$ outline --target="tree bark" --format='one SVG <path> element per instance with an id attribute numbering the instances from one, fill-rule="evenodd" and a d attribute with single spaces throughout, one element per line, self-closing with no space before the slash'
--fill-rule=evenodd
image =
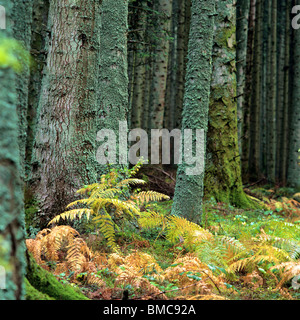
<path id="1" fill-rule="evenodd" d="M 207 130 L 210 84 L 212 67 L 211 69 L 212 50 L 214 29 L 215 0 L 192 0 L 191 21 L 188 49 L 188 60 L 186 78 L 183 113 L 182 132 L 186 129 L 200 129 L 204 130 L 204 141 L 197 141 L 205 150 L 206 142 L 205 137 Z M 181 164 L 178 165 L 175 193 L 173 203 L 172 214 L 183 216 L 191 221 L 198 222 L 201 220 L 204 172 L 193 175 L 189 175 L 186 170 L 192 166 L 187 163 L 186 156 Z M 191 140 L 195 143 L 196 139 Z"/>
<path id="2" fill-rule="evenodd" d="M 18 98 L 17 108 L 17 112 L 19 119 L 19 138 L 20 160 L 20 174 L 23 182 L 25 179 L 25 159 L 27 135 L 27 123 L 28 101 L 28 86 L 29 82 L 30 66 L 29 59 L 30 58 L 21 57 L 27 61 L 22 61 L 23 68 L 16 78 L 16 90 Z M 30 51 L 31 35 L 32 14 L 33 0 L 25 1 L 27 0 L 13 0 L 12 20 L 14 21 L 13 28 L 13 32 L 14 38 L 20 42 L 23 46 L 25 50 Z"/>
<path id="3" fill-rule="evenodd" d="M 0 65 L 0 84 L 1 88 L 0 93 L 0 213 L 0 251 L 1 279 L 0 300 L 16 300 L 23 299 L 24 294 L 23 281 L 23 277 L 25 270 L 24 247 L 24 212 L 22 182 L 20 173 L 21 169 L 19 142 L 19 119 L 17 113 L 18 95 L 16 91 L 16 76 L 14 71 L 9 67 Z M 5 40 L 12 39 L 13 35 L 12 24 L 13 12 L 13 3 L 10 1 L 2 1 L 1 5 L 5 6 L 7 23 L 6 29 L 0 31 L 0 46 Z"/>
<path id="4" fill-rule="evenodd" d="M 247 48 L 248 38 L 249 13 L 250 7 L 250 0 L 237 0 L 236 29 L 237 44 L 236 55 L 237 81 L 237 107 L 238 139 L 239 149 L 240 155 L 242 152 L 242 126 L 243 118 L 244 96 L 244 92 L 246 77 Z"/>
<path id="5" fill-rule="evenodd" d="M 209 119 L 207 138 L 207 155 L 205 177 L 205 194 L 208 198 L 213 197 L 219 202 L 229 203 L 238 207 L 250 207 L 251 205 L 243 191 L 241 176 L 240 157 L 238 147 L 237 112 L 236 93 L 236 75 L 235 71 L 236 47 L 235 29 L 236 23 L 236 12 L 233 0 L 216 1 L 216 7 L 218 14 L 215 24 L 215 34 L 213 50 L 213 67 L 210 94 Z"/>
<path id="6" fill-rule="evenodd" d="M 157 4 L 153 7 L 159 12 L 159 16 L 157 20 L 156 39 L 156 47 L 154 60 L 153 65 L 153 79 L 152 88 L 151 111 L 150 124 L 151 122 L 151 129 L 162 129 L 163 127 L 164 114 L 165 104 L 165 100 L 167 77 L 168 65 L 169 47 L 170 45 L 168 37 L 169 37 L 171 23 L 172 1 L 168 0 L 157 0 Z"/>
<path id="7" fill-rule="evenodd" d="M 128 25 L 127 21 L 128 13 L 128 1 L 120 0 L 103 0 L 101 8 L 101 25 L 100 60 L 99 88 L 98 101 L 100 109 L 100 120 L 97 125 L 98 130 L 105 128 L 115 131 L 116 141 L 119 141 L 119 121 L 126 121 L 128 113 L 128 82 L 127 45 L 127 33 Z M 116 161 L 121 157 L 126 157 L 127 150 L 121 149 L 117 142 Z M 104 173 L 107 169 L 105 165 L 101 165 L 99 172 Z M 124 165 L 120 165 L 122 168 Z"/>
<path id="8" fill-rule="evenodd" d="M 50 2 L 48 28 L 50 32 L 48 53 L 39 103 L 37 119 L 37 124 L 32 161 L 32 182 L 34 195 L 39 202 L 41 211 L 41 224 L 47 222 L 54 216 L 64 211 L 67 204 L 74 199 L 74 191 L 84 184 L 96 182 L 96 161 L 95 156 L 96 128 L 96 119 L 98 115 L 97 86 L 99 66 L 98 60 L 99 56 L 99 20 L 100 14 L 98 1 L 90 0 L 76 4 L 67 0 L 55 0 Z"/>
<path id="9" fill-rule="evenodd" d="M 250 124 L 249 147 L 249 176 L 250 180 L 257 179 L 260 175 L 260 132 L 261 128 L 260 123 L 261 92 L 262 78 L 262 23 L 262 7 L 262 0 L 257 0 L 256 5 L 255 25 L 254 46 L 253 70 L 252 87 L 252 96 L 250 108 Z"/>
<path id="10" fill-rule="evenodd" d="M 291 104 L 289 114 L 290 121 L 289 125 L 290 127 L 289 138 L 289 147 L 288 170 L 288 185 L 295 188 L 300 189 L 300 177 L 299 154 L 298 150 L 300 149 L 300 34 L 299 30 L 293 30 L 293 34 L 292 41 L 293 45 L 292 54 L 292 88 Z"/>

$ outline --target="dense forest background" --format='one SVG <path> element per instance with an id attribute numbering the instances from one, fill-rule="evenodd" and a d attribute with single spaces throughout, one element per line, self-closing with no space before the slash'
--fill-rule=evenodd
<path id="1" fill-rule="evenodd" d="M 293 298 L 282 286 L 299 271 L 300 233 L 298 225 L 300 180 L 299 154 L 300 144 L 300 32 L 297 28 L 297 1 L 275 0 L 101 0 L 70 1 L 66 0 L 5 1 L 0 2 L 5 9 L 7 27 L 0 31 L 0 209 L 0 262 L 7 270 L 7 289 L 0 291 L 2 299 L 24 299 L 26 283 L 27 297 L 41 299 L 62 297 L 59 286 L 44 269 L 67 282 L 80 274 L 90 286 L 105 287 L 102 277 L 108 276 L 121 263 L 132 268 L 137 259 L 112 256 L 104 263 L 106 250 L 117 249 L 117 236 L 121 225 L 121 242 L 136 232 L 126 225 L 134 215 L 139 215 L 141 228 L 157 228 L 173 246 L 172 258 L 184 258 L 178 252 L 184 249 L 188 253 L 196 252 L 197 260 L 190 261 L 197 290 L 184 296 L 230 297 L 238 280 L 227 273 L 243 272 L 244 283 L 257 282 L 259 287 L 268 286 L 267 269 L 284 263 L 291 263 L 271 286 L 278 289 L 284 298 Z M 110 129 L 115 131 L 117 159 L 124 157 L 128 150 L 122 144 L 127 137 L 119 136 L 119 121 L 127 122 L 128 131 L 138 128 L 147 131 L 150 145 L 151 129 L 204 129 L 205 173 L 188 176 L 185 170 L 191 166 L 185 159 L 178 165 L 172 156 L 178 147 L 172 138 L 169 144 L 171 159 L 169 164 L 122 164 L 102 165 L 97 160 L 97 153 L 103 141 L 99 134 L 100 129 Z M 167 297 L 165 292 L 179 290 L 183 297 L 188 281 L 170 285 L 176 276 L 165 276 L 170 287 L 156 286 L 146 277 L 139 284 L 141 288 L 153 288 L 147 294 Z M 101 257 L 88 248 L 96 228 L 103 235 Z M 213 261 L 209 253 L 210 247 L 228 249 L 226 261 Z M 264 224 L 253 226 L 260 215 L 271 220 L 275 227 L 268 233 Z M 119 273 L 117 284 L 123 291 L 133 278 Z M 242 233 L 238 232 L 236 224 L 254 218 L 254 222 Z M 262 241 L 259 248 L 238 241 L 257 237 Z M 53 285 L 53 292 L 46 291 L 38 277 L 46 277 Z M 149 232 L 137 242 L 141 245 L 158 238 Z M 82 299 L 82 293 L 69 291 L 63 299 Z M 149 257 L 143 256 L 136 265 L 155 263 Z M 72 220 L 66 229 L 60 229 L 63 217 Z M 96 223 L 91 226 L 84 216 L 96 215 Z M 80 202 L 77 192 L 88 195 L 88 200 Z M 70 202 L 76 208 L 62 216 Z M 99 292 L 95 289 L 89 298 L 98 298 Z M 64 251 L 67 264 L 59 261 Z M 227 232 L 223 223 L 233 222 Z M 103 268 L 87 266 L 92 261 Z M 156 203 L 147 209 L 147 201 Z M 156 269 L 167 271 L 156 263 Z M 129 142 L 137 142 L 133 134 Z M 188 268 L 175 274 L 188 272 Z M 210 213 L 213 220 L 207 222 Z M 97 270 L 103 273 L 95 277 Z"/>

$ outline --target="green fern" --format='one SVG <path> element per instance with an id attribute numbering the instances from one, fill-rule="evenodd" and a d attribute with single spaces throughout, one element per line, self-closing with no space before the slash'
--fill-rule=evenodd
<path id="1" fill-rule="evenodd" d="M 139 184 L 143 184 L 147 183 L 143 179 L 129 178 L 138 171 L 141 166 L 139 162 L 134 168 L 128 170 L 127 175 L 130 177 L 123 177 L 123 172 L 113 169 L 107 174 L 101 176 L 100 182 L 85 186 L 79 189 L 77 193 L 87 197 L 71 202 L 66 209 L 72 209 L 62 213 L 51 220 L 49 223 L 58 223 L 61 219 L 66 220 L 73 220 L 78 218 L 80 219 L 84 214 L 88 220 L 91 218 L 93 223 L 97 226 L 99 230 L 105 237 L 110 247 L 117 249 L 115 238 L 115 233 L 119 228 L 118 224 L 120 220 L 131 221 L 140 217 L 141 213 L 140 209 L 143 204 L 153 201 L 168 200 L 169 196 L 153 191 L 130 192 L 129 185 L 135 186 Z"/>

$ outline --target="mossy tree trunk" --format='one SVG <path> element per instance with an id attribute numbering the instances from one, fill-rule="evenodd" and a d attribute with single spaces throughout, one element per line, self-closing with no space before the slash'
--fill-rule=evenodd
<path id="1" fill-rule="evenodd" d="M 203 147 L 205 152 L 205 137 L 207 129 L 209 100 L 211 73 L 211 67 L 212 51 L 214 28 L 215 0 L 192 0 L 190 31 L 188 49 L 188 61 L 186 75 L 185 89 L 182 122 L 182 132 L 185 129 L 202 129 L 204 132 L 204 141 L 197 141 Z M 185 156 L 182 163 L 178 165 L 176 184 L 172 210 L 172 214 L 183 216 L 192 221 L 196 222 L 200 222 L 201 218 L 202 208 L 203 184 L 204 172 L 193 175 L 189 175 L 187 171 L 192 166 L 187 163 Z M 194 131 L 194 139 L 192 139 L 194 146 L 196 141 Z"/>
<path id="2" fill-rule="evenodd" d="M 24 246 L 24 214 L 22 184 L 20 174 L 21 170 L 21 166 L 19 146 L 19 120 L 17 112 L 18 96 L 16 90 L 16 76 L 12 68 L 0 66 L 0 172 L 0 263 L 1 267 L 0 274 L 1 287 L 0 292 L 0 300 L 14 300 L 22 299 L 24 294 L 23 281 L 23 276 L 25 271 Z M 13 12 L 13 3 L 10 1 L 2 1 L 1 4 L 5 7 L 6 11 L 7 24 L 5 29 L 0 31 L 0 45 L 5 39 L 13 37 L 12 22 Z M 4 286 L 5 290 L 2 290 Z"/>
<path id="3" fill-rule="evenodd" d="M 41 222 L 48 222 L 50 218 L 64 211 L 67 204 L 74 199 L 75 190 L 84 184 L 96 182 L 96 160 L 95 156 L 96 142 L 96 121 L 98 114 L 97 95 L 98 89 L 97 85 L 99 68 L 99 43 L 100 5 L 99 1 L 91 0 L 83 2 L 71 2 L 67 0 L 54 0 L 50 2 L 48 28 L 50 32 L 48 52 L 38 109 L 36 133 L 32 157 L 32 183 L 34 194 L 40 204 L 42 215 Z"/>
<path id="4" fill-rule="evenodd" d="M 240 157 L 238 147 L 237 115 L 236 90 L 236 79 L 235 66 L 236 48 L 235 29 L 236 21 L 234 0 L 227 0 L 225 1 L 217 1 L 216 6 L 218 14 L 215 25 L 216 30 L 215 34 L 213 50 L 213 67 L 210 94 L 209 123 L 207 137 L 207 156 L 205 178 L 205 194 L 207 198 L 212 196 L 218 201 L 232 204 L 241 207 L 246 207 L 251 206 L 246 196 L 243 191 L 242 185 L 240 163 Z"/>
<path id="5" fill-rule="evenodd" d="M 26 253 L 27 263 L 25 285 L 26 283 L 26 300 L 89 300 L 86 296 L 82 294 L 80 290 L 70 286 L 70 285 L 61 283 L 49 272 L 45 270 L 37 264 L 33 257 L 27 252 Z"/>

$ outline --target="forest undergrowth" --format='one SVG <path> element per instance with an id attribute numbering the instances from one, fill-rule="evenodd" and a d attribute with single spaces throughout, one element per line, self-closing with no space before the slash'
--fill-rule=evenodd
<path id="1" fill-rule="evenodd" d="M 48 227 L 40 231 L 27 227 L 28 238 L 26 242 L 28 250 L 40 266 L 54 274 L 59 281 L 77 287 L 90 299 L 121 299 L 125 296 L 132 300 L 168 299 L 214 300 L 218 299 L 241 300 L 265 300 L 300 299 L 300 293 L 295 277 L 300 274 L 300 205 L 299 198 L 291 188 L 273 188 L 269 186 L 253 187 L 245 190 L 251 199 L 261 204 L 261 209 L 251 210 L 239 209 L 224 203 L 218 203 L 212 198 L 204 201 L 201 226 L 180 217 L 171 215 L 172 200 L 160 193 L 137 187 L 146 185 L 144 180 L 133 177 L 141 167 L 137 166 L 123 171 L 113 170 L 102 178 L 98 184 L 83 187 L 78 192 L 83 198 L 68 205 L 68 210 L 51 220 Z"/>

